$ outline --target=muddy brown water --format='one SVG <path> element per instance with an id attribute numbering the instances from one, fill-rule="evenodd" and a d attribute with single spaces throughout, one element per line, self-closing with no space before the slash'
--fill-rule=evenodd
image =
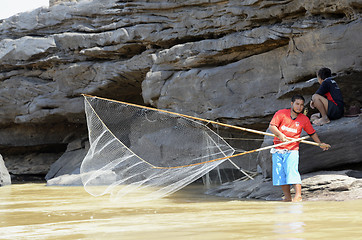
<path id="1" fill-rule="evenodd" d="M 297 203 L 290 203 L 220 198 L 203 194 L 204 189 L 201 185 L 193 184 L 165 198 L 146 202 L 130 202 L 118 203 L 110 200 L 109 196 L 95 197 L 91 196 L 81 187 L 48 187 L 43 184 L 16 184 L 0 188 L 0 239 L 141 239 L 193 239 L 197 240 L 228 239 L 362 239 L 362 200 L 335 202 L 313 201 Z"/>

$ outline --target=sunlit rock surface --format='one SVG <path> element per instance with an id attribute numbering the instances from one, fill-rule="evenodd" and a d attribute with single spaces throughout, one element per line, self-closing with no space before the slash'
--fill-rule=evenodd
<path id="1" fill-rule="evenodd" d="M 2 155 L 0 155 L 0 187 L 2 186 L 9 185 L 11 184 L 11 180 L 10 175 L 5 165 Z"/>

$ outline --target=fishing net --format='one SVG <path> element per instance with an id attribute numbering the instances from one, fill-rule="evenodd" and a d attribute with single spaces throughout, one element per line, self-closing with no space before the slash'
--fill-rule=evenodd
<path id="1" fill-rule="evenodd" d="M 217 134 L 204 124 L 177 114 L 164 111 L 91 96 L 84 94 L 85 104 L 85 110 L 89 134 L 90 148 L 81 165 L 81 171 L 82 181 L 86 191 L 95 196 L 99 196 L 109 193 L 118 199 L 132 195 L 139 201 L 160 198 L 172 193 L 195 181 L 219 165 L 234 153 L 234 149 Z"/>

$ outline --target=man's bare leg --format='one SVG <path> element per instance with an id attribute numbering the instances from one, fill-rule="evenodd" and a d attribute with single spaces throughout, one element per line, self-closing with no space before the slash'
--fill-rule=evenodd
<path id="1" fill-rule="evenodd" d="M 328 100 L 322 96 L 318 94 L 314 94 L 312 97 L 312 102 L 313 100 L 314 105 L 319 111 L 321 115 L 321 118 L 313 121 L 313 123 L 317 125 L 321 125 L 329 123 L 330 121 L 327 115 L 328 107 Z"/>
<path id="2" fill-rule="evenodd" d="M 288 202 L 292 201 L 290 189 L 290 185 L 281 185 L 282 190 L 284 194 L 284 198 L 285 197 L 283 201 Z"/>
<path id="3" fill-rule="evenodd" d="M 295 195 L 293 199 L 293 202 L 298 202 L 302 201 L 301 190 L 301 184 L 296 184 L 294 185 L 295 191 Z"/>

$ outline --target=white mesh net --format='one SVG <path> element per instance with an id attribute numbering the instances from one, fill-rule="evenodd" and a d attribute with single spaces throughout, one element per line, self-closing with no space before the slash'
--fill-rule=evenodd
<path id="1" fill-rule="evenodd" d="M 90 148 L 82 163 L 81 168 L 82 181 L 87 192 L 95 196 L 99 196 L 108 193 L 119 199 L 136 193 L 138 201 L 154 199 L 166 196 L 180 189 L 206 174 L 228 158 L 224 157 L 233 156 L 234 149 L 218 135 L 206 126 L 194 120 L 178 115 L 163 111 L 96 97 L 85 95 L 85 109 L 89 134 Z M 220 158 L 225 159 L 213 161 Z"/>

